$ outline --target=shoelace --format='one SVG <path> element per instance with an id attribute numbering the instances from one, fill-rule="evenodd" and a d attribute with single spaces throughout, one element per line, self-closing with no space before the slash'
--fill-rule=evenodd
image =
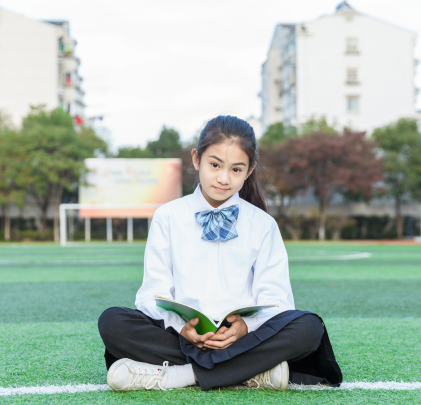
<path id="1" fill-rule="evenodd" d="M 256 377 L 246 381 L 246 386 L 251 386 L 252 381 L 253 382 L 257 384 L 257 389 L 259 389 L 261 385 L 262 384 L 267 386 L 271 386 L 274 390 L 277 390 L 277 388 L 273 386 L 273 385 L 270 378 L 270 370 L 267 371 L 256 376 Z"/>
<path id="2" fill-rule="evenodd" d="M 132 367 L 131 371 L 135 373 L 136 377 L 132 383 L 128 388 L 142 387 L 142 382 L 145 389 L 152 389 L 157 385 L 160 390 L 167 390 L 161 386 L 160 382 L 165 375 L 166 375 L 169 362 L 165 361 L 163 364 L 163 368 L 157 372 L 152 369 L 143 369 L 139 367 Z M 144 379 L 149 376 L 149 378 L 144 381 Z"/>

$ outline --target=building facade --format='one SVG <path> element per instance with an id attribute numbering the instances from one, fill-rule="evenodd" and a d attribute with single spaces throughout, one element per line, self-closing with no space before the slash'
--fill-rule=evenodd
<path id="1" fill-rule="evenodd" d="M 64 21 L 45 22 L 33 20 L 0 8 L 0 110 L 11 116 L 13 122 L 16 126 L 20 126 L 22 118 L 28 114 L 31 106 L 43 104 L 49 109 L 61 107 L 75 118 L 76 123 L 82 123 L 84 116 L 83 90 L 81 88 L 82 79 L 78 72 L 80 61 L 75 55 L 76 41 L 70 37 L 68 22 Z"/>
<path id="2" fill-rule="evenodd" d="M 311 118 L 325 116 L 329 123 L 336 123 L 339 128 L 347 127 L 354 130 L 369 131 L 403 117 L 415 118 L 416 89 L 414 80 L 416 68 L 414 53 L 416 34 L 356 11 L 344 1 L 337 6 L 335 13 L 323 16 L 313 21 L 296 24 L 277 24 L 266 60 L 262 67 L 262 128 L 263 132 L 272 124 L 277 122 L 297 126 Z"/>

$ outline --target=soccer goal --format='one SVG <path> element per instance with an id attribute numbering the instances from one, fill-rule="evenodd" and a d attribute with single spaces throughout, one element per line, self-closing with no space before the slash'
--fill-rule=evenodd
<path id="1" fill-rule="evenodd" d="M 133 218 L 147 218 L 149 228 L 154 212 L 163 204 L 86 204 L 70 203 L 60 205 L 60 242 L 61 246 L 66 246 L 70 240 L 73 240 L 73 236 L 75 232 L 75 218 L 84 221 L 84 230 L 85 242 L 91 242 L 91 218 L 101 219 L 106 219 L 106 238 L 107 242 L 113 242 L 113 219 L 127 220 L 127 242 L 133 242 Z"/>

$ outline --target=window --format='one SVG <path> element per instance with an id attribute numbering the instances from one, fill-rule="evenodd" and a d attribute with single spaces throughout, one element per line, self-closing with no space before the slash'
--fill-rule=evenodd
<path id="1" fill-rule="evenodd" d="M 359 108 L 359 97 L 357 96 L 347 96 L 347 111 L 350 112 L 358 112 Z"/>
<path id="2" fill-rule="evenodd" d="M 358 73 L 356 68 L 348 68 L 347 71 L 346 75 L 347 73 L 346 83 L 349 84 L 353 85 L 358 84 Z"/>
<path id="3" fill-rule="evenodd" d="M 71 73 L 66 73 L 65 79 L 66 83 L 66 85 L 71 85 L 72 83 Z"/>
<path id="4" fill-rule="evenodd" d="M 350 38 L 346 38 L 346 54 L 359 54 L 358 43 L 358 39 L 353 37 L 348 37 Z"/>

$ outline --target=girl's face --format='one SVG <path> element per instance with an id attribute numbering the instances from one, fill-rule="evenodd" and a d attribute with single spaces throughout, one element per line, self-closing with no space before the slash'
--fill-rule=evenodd
<path id="1" fill-rule="evenodd" d="M 209 146 L 203 154 L 199 163 L 196 149 L 191 150 L 194 168 L 199 171 L 199 175 L 202 193 L 211 206 L 215 208 L 221 205 L 233 195 L 241 189 L 245 181 L 254 169 L 255 165 L 249 169 L 249 159 L 247 155 L 235 142 L 229 141 Z"/>

